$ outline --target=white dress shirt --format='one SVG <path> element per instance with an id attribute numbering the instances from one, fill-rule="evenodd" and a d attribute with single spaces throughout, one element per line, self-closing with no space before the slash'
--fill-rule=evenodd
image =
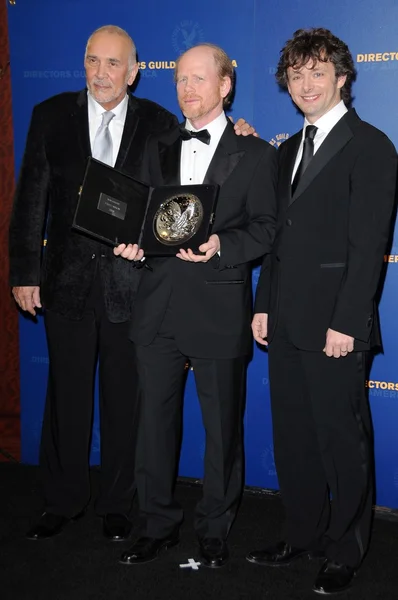
<path id="1" fill-rule="evenodd" d="M 201 129 L 207 129 L 211 137 L 209 145 L 195 138 L 182 142 L 180 169 L 180 173 L 181 185 L 198 184 L 202 184 L 206 173 L 227 124 L 227 119 L 223 111 L 218 117 Z M 187 118 L 186 123 L 186 129 L 193 131 L 198 131 L 193 126 Z"/>
<path id="2" fill-rule="evenodd" d="M 115 165 L 121 142 L 127 112 L 128 102 L 127 94 L 118 105 L 111 110 L 115 115 L 110 122 L 109 129 L 112 138 L 113 160 L 111 167 Z M 89 130 L 91 150 L 92 151 L 96 134 L 102 122 L 102 114 L 107 111 L 88 93 L 88 108 Z"/>
<path id="3" fill-rule="evenodd" d="M 346 113 L 347 109 L 342 99 L 338 104 L 312 124 L 318 128 L 314 139 L 314 156 L 315 154 L 330 132 L 337 123 Z M 305 118 L 303 128 L 302 138 L 297 155 L 292 175 L 292 183 L 299 164 L 300 163 L 303 151 L 303 145 L 305 137 L 305 130 L 306 126 L 311 125 Z"/>

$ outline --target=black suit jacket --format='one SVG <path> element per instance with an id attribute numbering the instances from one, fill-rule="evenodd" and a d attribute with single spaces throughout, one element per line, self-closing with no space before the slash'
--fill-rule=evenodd
<path id="1" fill-rule="evenodd" d="M 256 293 L 255 312 L 269 313 L 268 340 L 272 341 L 278 319 L 278 313 L 283 310 L 284 320 L 292 342 L 301 350 L 323 350 L 327 329 L 331 328 L 355 338 L 355 349 L 363 350 L 380 343 L 380 336 L 375 299 L 390 229 L 396 180 L 397 156 L 393 145 L 384 134 L 358 117 L 352 108 L 335 126 L 321 145 L 291 197 L 291 177 L 302 134 L 298 133 L 284 143 L 279 150 L 278 220 L 275 243 L 271 255 L 264 260 Z"/>
<path id="2" fill-rule="evenodd" d="M 100 270 L 106 308 L 109 319 L 115 323 L 130 320 L 132 300 L 138 283 L 138 273 L 132 264 L 122 258 L 114 256 L 111 248 L 73 231 L 71 227 L 85 170 L 87 157 L 91 155 L 89 134 L 87 90 L 79 92 L 65 93 L 52 97 L 34 108 L 15 197 L 10 229 L 10 282 L 12 286 L 41 286 L 41 299 L 44 307 L 74 319 L 81 318 L 97 268 Z M 121 143 L 115 167 L 131 176 L 139 179 L 143 178 L 142 163 L 145 145 L 150 134 L 161 132 L 175 126 L 177 121 L 173 115 L 158 105 L 150 101 L 129 96 L 127 114 Z M 47 245 L 43 253 L 42 241 L 46 230 Z"/>
<path id="3" fill-rule="evenodd" d="M 221 256 L 216 255 L 207 263 L 190 263 L 175 257 L 147 259 L 153 270 L 143 272 L 134 308 L 131 335 L 133 341 L 144 346 L 152 342 L 159 329 L 167 307 L 171 303 L 174 322 L 174 332 L 178 346 L 184 354 L 201 358 L 229 358 L 249 354 L 252 346 L 250 324 L 252 309 L 251 278 L 251 262 L 270 250 L 273 239 L 276 209 L 276 151 L 267 143 L 254 137 L 236 136 L 232 125 L 228 122 L 203 182 L 219 184 L 220 189 L 213 232 L 220 236 Z M 179 184 L 181 142 L 179 130 L 175 130 L 161 137 L 153 139 L 148 151 L 149 175 L 152 185 Z"/>

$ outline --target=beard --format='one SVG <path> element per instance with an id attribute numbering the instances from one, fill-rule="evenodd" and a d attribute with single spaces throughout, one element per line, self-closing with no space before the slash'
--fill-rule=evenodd
<path id="1" fill-rule="evenodd" d="M 124 84 L 117 88 L 108 80 L 104 80 L 96 78 L 92 79 L 90 83 L 87 80 L 87 86 L 90 93 L 93 98 L 100 104 L 107 104 L 114 101 L 125 93 L 127 89 L 128 76 Z M 96 87 L 94 86 L 101 86 L 101 88 Z"/>

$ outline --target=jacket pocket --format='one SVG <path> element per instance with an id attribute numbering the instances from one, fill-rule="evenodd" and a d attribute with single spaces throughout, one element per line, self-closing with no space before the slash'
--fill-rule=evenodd
<path id="1" fill-rule="evenodd" d="M 346 263 L 342 263 L 326 263 L 320 264 L 320 268 L 342 268 L 346 266 Z"/>
<path id="2" fill-rule="evenodd" d="M 239 284 L 243 284 L 245 280 L 241 279 L 239 280 L 219 280 L 209 281 L 205 281 L 206 285 L 224 285 Z"/>

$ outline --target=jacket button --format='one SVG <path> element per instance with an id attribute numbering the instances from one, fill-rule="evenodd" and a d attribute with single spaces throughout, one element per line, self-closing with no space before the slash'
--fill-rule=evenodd
<path id="1" fill-rule="evenodd" d="M 292 220 L 291 219 L 287 219 L 286 221 L 286 225 L 289 226 L 293 225 L 292 224 Z"/>
<path id="2" fill-rule="evenodd" d="M 93 254 L 92 254 L 91 258 L 94 259 L 95 259 L 96 255 L 95 253 Z"/>

